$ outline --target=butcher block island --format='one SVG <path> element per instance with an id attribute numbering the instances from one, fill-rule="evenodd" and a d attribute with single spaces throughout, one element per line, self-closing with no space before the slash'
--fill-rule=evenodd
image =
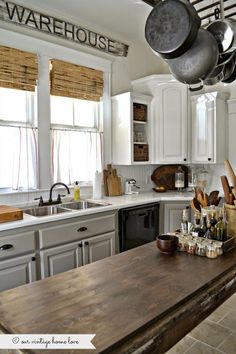
<path id="1" fill-rule="evenodd" d="M 161 254 L 157 248 L 155 241 L 145 245 L 128 251 L 52 277 L 0 293 L 0 332 L 9 334 L 96 334 L 92 342 L 96 350 L 79 350 L 80 353 L 163 353 L 172 346 L 236 291 L 236 248 L 216 259 L 195 256 L 181 252 L 177 252 L 171 255 Z M 52 350 L 26 350 L 20 349 L 18 353 L 52 353 Z M 78 352 L 74 349 L 62 349 L 59 354 L 70 354 Z"/>

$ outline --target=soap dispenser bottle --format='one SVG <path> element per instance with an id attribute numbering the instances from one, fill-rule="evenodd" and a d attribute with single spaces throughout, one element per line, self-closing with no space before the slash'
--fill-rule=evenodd
<path id="1" fill-rule="evenodd" d="M 76 181 L 74 185 L 74 188 L 73 199 L 76 201 L 80 200 L 80 187 L 78 183 L 78 181 Z"/>

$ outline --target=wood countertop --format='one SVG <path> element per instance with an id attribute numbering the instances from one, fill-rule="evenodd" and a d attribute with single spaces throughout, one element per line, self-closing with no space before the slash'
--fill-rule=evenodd
<path id="1" fill-rule="evenodd" d="M 0 328 L 4 333 L 15 334 L 44 333 L 59 334 L 70 334 L 95 333 L 96 335 L 92 342 L 97 350 L 79 350 L 79 353 L 107 353 L 111 354 L 132 353 L 138 348 L 143 347 L 142 353 L 163 353 L 172 346 L 230 296 L 236 291 L 236 249 L 216 259 L 210 259 L 178 252 L 172 255 L 161 254 L 157 249 L 155 241 L 145 245 L 85 266 L 39 281 L 0 293 Z M 25 353 L 55 353 L 51 350 L 21 351 Z M 60 354 L 70 354 L 78 352 L 78 350 L 60 350 Z"/>

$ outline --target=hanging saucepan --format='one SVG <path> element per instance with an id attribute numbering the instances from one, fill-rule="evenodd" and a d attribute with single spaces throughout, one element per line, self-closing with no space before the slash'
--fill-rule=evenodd
<path id="1" fill-rule="evenodd" d="M 208 77 L 215 68 L 217 64 L 218 60 L 219 54 L 218 46 L 216 40 L 212 34 L 208 31 L 203 29 L 199 29 L 197 37 L 195 41 L 189 50 L 179 57 L 174 59 L 167 60 L 170 69 L 174 77 L 179 81 L 190 85 L 195 84 L 201 83 L 204 79 Z"/>
<path id="2" fill-rule="evenodd" d="M 224 70 L 224 76 L 221 82 L 226 83 L 230 83 L 234 81 L 235 80 L 235 76 L 236 60 L 236 50 L 234 50 L 231 55 L 230 58 L 226 64 L 225 63 Z"/>
<path id="3" fill-rule="evenodd" d="M 193 5 L 192 5 L 186 0 L 166 0 L 159 3 L 152 10 L 147 19 L 145 29 L 145 36 L 147 41 L 153 50 L 159 54 L 164 58 L 175 58 L 186 52 L 191 46 L 195 40 L 201 23 L 201 20 Z"/>
<path id="4" fill-rule="evenodd" d="M 228 19 L 220 20 L 220 19 L 211 23 L 207 28 L 207 30 L 211 32 L 213 34 L 217 41 L 219 48 L 220 52 L 226 52 L 230 50 L 231 51 L 235 49 L 236 49 L 236 21 L 233 19 Z"/>
<path id="5" fill-rule="evenodd" d="M 203 80 L 203 84 L 206 85 L 214 85 L 221 81 L 223 79 L 224 75 L 224 64 L 220 65 L 217 65 L 215 69 L 211 72 L 209 76 L 204 79 L 206 80 Z"/>
<path id="6" fill-rule="evenodd" d="M 223 80 L 226 74 L 228 76 L 227 74 L 229 70 L 227 65 L 231 62 L 234 55 L 234 53 L 225 53 L 220 55 L 218 61 L 217 65 L 213 71 L 210 74 L 203 82 L 204 85 L 214 85 L 219 82 Z"/>

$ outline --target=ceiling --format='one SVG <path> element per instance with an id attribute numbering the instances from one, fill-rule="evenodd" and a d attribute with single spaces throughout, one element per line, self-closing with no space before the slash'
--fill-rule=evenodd
<path id="1" fill-rule="evenodd" d="M 147 18 L 152 8 L 152 7 L 141 0 L 61 0 L 15 0 L 13 1 L 31 9 L 41 11 L 39 12 L 70 21 L 75 24 L 86 26 L 91 30 L 95 29 L 102 34 L 109 35 L 114 39 L 123 41 L 128 44 L 131 42 L 144 41 L 144 29 Z"/>
<path id="2" fill-rule="evenodd" d="M 153 7 L 149 4 L 153 5 L 162 0 L 65 0 L 12 0 L 17 3 L 44 14 L 50 15 L 87 28 L 108 36 L 115 40 L 121 41 L 126 44 L 137 43 L 147 46 L 144 33 L 145 24 L 148 16 Z M 210 14 L 214 11 L 215 7 L 219 7 L 219 0 L 190 0 L 197 10 L 215 3 L 214 7 L 210 7 L 203 12 L 200 10 L 199 15 L 202 17 Z M 232 14 L 236 11 L 236 0 L 224 0 L 224 7 L 229 7 Z M 202 25 L 208 23 L 208 20 L 203 20 Z"/>

